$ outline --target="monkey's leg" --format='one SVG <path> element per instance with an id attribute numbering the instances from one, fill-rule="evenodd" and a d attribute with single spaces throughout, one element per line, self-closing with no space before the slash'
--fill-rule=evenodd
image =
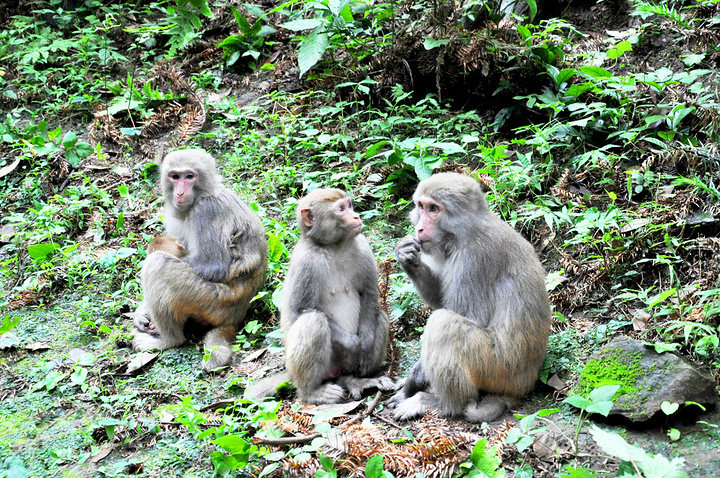
<path id="1" fill-rule="evenodd" d="M 205 352 L 210 352 L 210 356 L 208 360 L 203 362 L 203 367 L 205 371 L 210 371 L 219 367 L 225 366 L 229 363 L 232 356 L 232 350 L 231 345 L 235 338 L 236 332 L 236 328 L 232 325 L 224 325 L 226 326 L 217 327 L 208 332 L 204 340 L 204 346 Z"/>
<path id="2" fill-rule="evenodd" d="M 427 324 L 421 340 L 421 361 L 437 401 L 441 414 L 445 416 L 463 416 L 472 421 L 489 421 L 495 419 L 505 411 L 506 403 L 501 397 L 490 395 L 479 402 L 479 389 L 490 391 L 501 391 L 515 379 L 499 356 L 503 347 L 489 329 L 482 328 L 466 318 L 446 309 L 440 309 L 433 312 Z"/>
<path id="3" fill-rule="evenodd" d="M 327 383 L 323 383 L 327 375 L 335 366 L 331 362 L 332 355 L 331 332 L 327 317 L 322 313 L 315 311 L 310 311 L 300 315 L 297 319 L 285 333 L 286 354 L 285 361 L 287 369 L 297 389 L 299 398 L 304 402 L 312 404 L 338 403 L 344 399 L 344 389 L 339 385 Z"/>
<path id="4" fill-rule="evenodd" d="M 396 420 L 407 420 L 425 415 L 428 409 L 436 409 L 440 407 L 437 397 L 432 392 L 419 392 L 399 402 L 396 402 L 394 413 L 393 413 Z"/>

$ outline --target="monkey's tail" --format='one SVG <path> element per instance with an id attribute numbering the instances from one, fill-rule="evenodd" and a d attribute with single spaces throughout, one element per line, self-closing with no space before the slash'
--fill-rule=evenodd
<path id="1" fill-rule="evenodd" d="M 289 372 L 285 371 L 278 374 L 263 378 L 247 388 L 244 394 L 244 398 L 249 399 L 259 399 L 272 396 L 276 393 L 279 386 L 291 380 Z"/>
<path id="2" fill-rule="evenodd" d="M 479 401 L 473 401 L 468 404 L 464 411 L 465 419 L 469 422 L 474 423 L 491 422 L 499 417 L 509 408 L 513 406 L 515 402 L 512 398 L 493 395 L 487 395 Z"/>

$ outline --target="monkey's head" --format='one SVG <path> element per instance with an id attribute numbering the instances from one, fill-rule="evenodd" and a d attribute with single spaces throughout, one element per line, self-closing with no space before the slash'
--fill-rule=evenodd
<path id="1" fill-rule="evenodd" d="M 446 243 L 448 238 L 468 229 L 467 219 L 489 212 L 485 198 L 479 183 L 475 180 L 460 173 L 440 173 L 420 182 L 413 196 L 415 207 L 410 214 L 411 222 L 415 225 L 417 237 L 420 241 L 423 250 L 428 251 L 434 247 Z"/>
<path id="2" fill-rule="evenodd" d="M 188 211 L 199 197 L 213 195 L 219 185 L 219 179 L 214 158 L 204 151 L 197 149 L 186 149 L 172 152 L 165 156 L 161 166 L 161 187 L 166 201 L 166 205 L 170 204 L 179 211 L 184 212 Z"/>
<path id="3" fill-rule="evenodd" d="M 182 257 L 185 253 L 185 247 L 172 237 L 166 236 L 155 236 L 147 248 L 147 255 L 157 251 L 163 251 L 175 256 L 176 257 Z"/>
<path id="4" fill-rule="evenodd" d="M 297 220 L 303 235 L 320 244 L 333 244 L 356 236 L 362 232 L 362 223 L 360 218 L 354 211 L 352 201 L 346 192 L 332 188 L 320 188 L 312 191 L 298 202 L 297 213 Z"/>

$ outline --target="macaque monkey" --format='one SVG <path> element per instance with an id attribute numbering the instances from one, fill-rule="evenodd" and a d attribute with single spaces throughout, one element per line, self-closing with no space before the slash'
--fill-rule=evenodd
<path id="1" fill-rule="evenodd" d="M 263 379 L 248 390 L 246 397 L 263 397 L 273 394 L 277 385 L 290 379 L 294 384 L 300 400 L 310 404 L 336 403 L 345 399 L 346 391 L 357 400 L 365 389 L 375 388 L 385 391 L 395 389 L 394 381 L 385 376 L 376 376 L 384 362 L 389 334 L 389 319 L 379 305 L 378 276 L 376 261 L 366 239 L 361 233 L 363 226 L 359 216 L 354 211 L 351 199 L 345 192 L 338 189 L 316 189 L 300 200 L 297 209 L 297 218 L 302 235 L 293 251 L 283 290 L 280 326 L 284 337 L 286 373 Z"/>
<path id="2" fill-rule="evenodd" d="M 232 356 L 231 345 L 247 311 L 250 301 L 255 295 L 264 278 L 267 258 L 267 244 L 263 227 L 258 218 L 235 194 L 221 184 L 213 157 L 203 151 L 188 149 L 169 153 L 161 164 L 161 187 L 165 200 L 164 223 L 168 239 L 154 239 L 140 274 L 144 298 L 135 315 L 133 347 L 137 351 L 174 348 L 185 342 L 184 325 L 189 320 L 212 327 L 204 339 L 204 348 L 210 352 L 210 358 L 203 363 L 204 370 L 208 371 L 227 364 Z"/>
<path id="3" fill-rule="evenodd" d="M 185 252 L 185 247 L 172 237 L 166 236 L 155 236 L 147 248 L 147 255 L 157 251 L 164 251 L 178 258 L 184 256 Z"/>
<path id="4" fill-rule="evenodd" d="M 402 388 L 389 402 L 397 419 L 407 419 L 422 415 L 429 409 L 439 409 L 443 416 L 462 417 L 471 422 L 482 422 L 496 419 L 521 396 L 532 390 L 545 356 L 551 320 L 551 311 L 544 281 L 545 272 L 531 244 L 490 210 L 478 182 L 459 173 L 440 173 L 420 182 L 413 196 L 415 208 L 410 215 L 417 236 L 403 238 L 396 247 L 396 257 L 426 303 L 433 309 L 421 339 L 421 357 L 411 370 Z"/>

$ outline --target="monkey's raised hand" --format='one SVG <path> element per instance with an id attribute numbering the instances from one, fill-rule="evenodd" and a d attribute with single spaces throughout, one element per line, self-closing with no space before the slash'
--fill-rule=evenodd
<path id="1" fill-rule="evenodd" d="M 421 247 L 420 242 L 416 237 L 408 236 L 399 241 L 396 247 L 395 252 L 397 259 L 405 270 L 407 268 L 415 269 L 419 267 L 420 263 L 420 253 Z"/>

